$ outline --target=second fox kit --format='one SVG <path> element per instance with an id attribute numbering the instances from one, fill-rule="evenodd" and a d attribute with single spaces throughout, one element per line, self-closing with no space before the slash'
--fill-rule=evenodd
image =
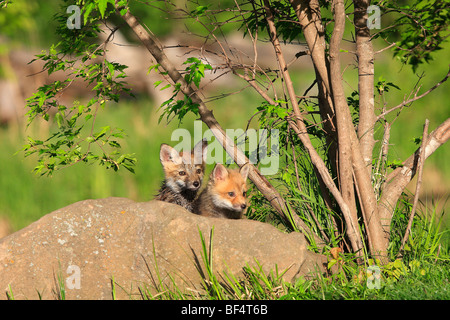
<path id="1" fill-rule="evenodd" d="M 247 198 L 246 194 L 247 188 L 246 181 L 250 167 L 248 163 L 241 167 L 240 171 L 228 169 L 218 162 L 212 172 L 207 186 L 194 203 L 194 213 L 205 216 L 218 217 L 232 219 L 240 219 L 247 210 Z"/>
<path id="2" fill-rule="evenodd" d="M 207 141 L 204 139 L 197 143 L 191 152 L 179 152 L 167 144 L 162 144 L 160 151 L 160 159 L 165 175 L 165 179 L 155 199 L 177 204 L 192 212 L 193 210 L 193 202 L 196 197 L 197 193 L 201 186 L 204 174 L 207 148 Z"/>

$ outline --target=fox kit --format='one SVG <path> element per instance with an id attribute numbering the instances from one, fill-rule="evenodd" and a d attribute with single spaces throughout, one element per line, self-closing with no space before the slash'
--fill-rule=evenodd
<path id="1" fill-rule="evenodd" d="M 160 159 L 165 175 L 165 179 L 155 199 L 177 204 L 192 212 L 193 210 L 193 202 L 201 186 L 204 174 L 207 146 L 207 141 L 203 139 L 195 145 L 192 151 L 188 152 L 179 152 L 167 144 L 162 144 L 160 151 Z"/>
<path id="2" fill-rule="evenodd" d="M 250 167 L 248 163 L 241 167 L 240 171 L 228 169 L 218 162 L 213 170 L 206 188 L 202 192 L 199 197 L 194 203 L 194 213 L 205 216 L 228 218 L 229 219 L 241 219 L 247 208 L 247 201 L 246 192 L 247 190 L 246 181 Z"/>

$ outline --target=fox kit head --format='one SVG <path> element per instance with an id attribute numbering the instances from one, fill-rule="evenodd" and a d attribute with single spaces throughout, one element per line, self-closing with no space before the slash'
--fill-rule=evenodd
<path id="1" fill-rule="evenodd" d="M 242 166 L 240 170 L 230 170 L 218 162 L 213 170 L 210 177 L 212 201 L 216 207 L 234 211 L 243 214 L 247 208 L 247 194 L 246 196 L 247 188 L 246 181 L 250 167 L 248 163 Z"/>
<path id="2" fill-rule="evenodd" d="M 185 191 L 197 192 L 202 183 L 204 173 L 207 147 L 207 141 L 203 139 L 195 145 L 192 151 L 188 152 L 179 152 L 167 144 L 162 144 L 160 151 L 160 160 L 164 170 L 166 183 L 174 192 L 179 193 Z"/>

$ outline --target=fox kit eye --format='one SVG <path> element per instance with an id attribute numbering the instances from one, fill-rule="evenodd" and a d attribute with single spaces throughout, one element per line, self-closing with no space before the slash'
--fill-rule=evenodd
<path id="1" fill-rule="evenodd" d="M 233 192 L 228 192 L 228 194 L 230 197 L 234 197 L 235 195 L 235 193 Z"/>
<path id="2" fill-rule="evenodd" d="M 182 176 L 186 175 L 186 172 L 184 171 L 179 171 L 179 175 Z"/>
<path id="3" fill-rule="evenodd" d="M 198 169 L 196 170 L 197 174 L 201 174 L 202 172 L 202 170 L 200 169 Z"/>
<path id="4" fill-rule="evenodd" d="M 244 191 L 243 194 L 244 197 L 246 197 L 246 191 Z"/>

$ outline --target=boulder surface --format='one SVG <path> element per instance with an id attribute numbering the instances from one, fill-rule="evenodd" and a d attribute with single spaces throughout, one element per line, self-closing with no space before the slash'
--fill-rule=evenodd
<path id="1" fill-rule="evenodd" d="M 153 293 L 162 285 L 169 287 L 174 285 L 183 290 L 202 290 L 202 277 L 208 277 L 202 257 L 203 253 L 200 231 L 204 237 L 208 253 L 212 241 L 213 270 L 219 275 L 226 273 L 240 277 L 245 266 L 256 266 L 255 258 L 266 273 L 277 268 L 280 273 L 287 269 L 283 276 L 286 281 L 294 281 L 299 277 L 321 268 L 326 261 L 325 257 L 307 250 L 307 242 L 301 233 L 285 234 L 269 224 L 247 220 L 231 220 L 198 216 L 176 205 L 158 201 L 138 202 L 123 198 L 108 198 L 81 201 L 47 214 L 27 227 L 0 240 L 0 298 L 4 299 L 11 295 L 16 299 L 112 299 L 114 294 L 117 299 L 141 298 L 140 293 L 147 290 Z M 210 240 L 211 229 L 214 235 Z"/>

